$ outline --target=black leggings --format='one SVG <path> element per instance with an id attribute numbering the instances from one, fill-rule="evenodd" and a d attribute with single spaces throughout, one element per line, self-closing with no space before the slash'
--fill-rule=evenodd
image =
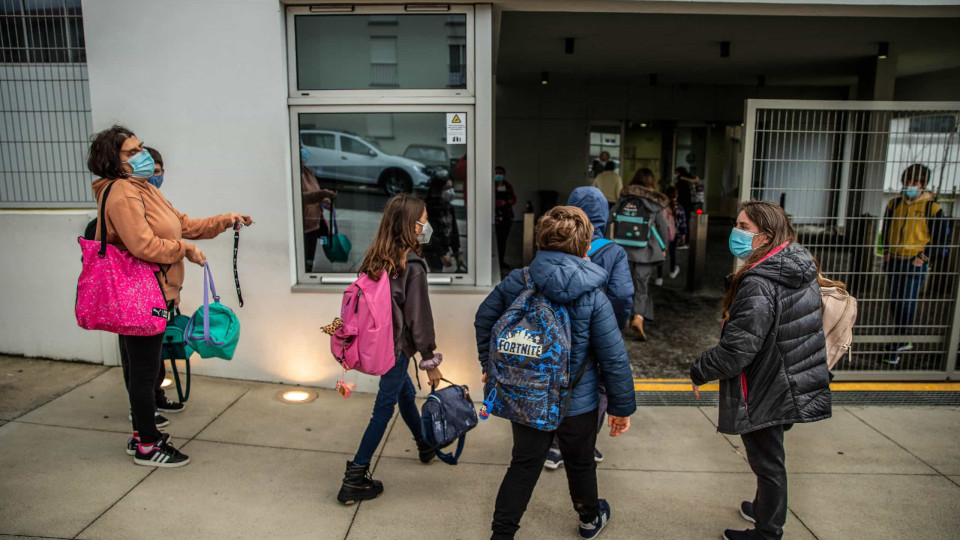
<path id="1" fill-rule="evenodd" d="M 569 489 L 574 508 L 582 521 L 587 522 L 596 518 L 599 506 L 594 451 L 597 433 L 597 410 L 575 416 L 564 418 L 556 431 L 542 431 L 517 423 L 512 423 L 513 439 L 512 461 L 502 481 L 496 501 L 492 528 L 492 540 L 512 539 L 519 528 L 519 524 L 538 480 L 555 434 L 557 435 L 567 477 Z"/>
<path id="2" fill-rule="evenodd" d="M 150 444 L 157 442 L 161 435 L 155 423 L 156 397 L 155 387 L 162 364 L 161 351 L 164 333 L 152 336 L 119 336 L 121 360 L 126 367 L 126 383 L 133 420 L 133 430 L 138 431 L 142 444 Z"/>

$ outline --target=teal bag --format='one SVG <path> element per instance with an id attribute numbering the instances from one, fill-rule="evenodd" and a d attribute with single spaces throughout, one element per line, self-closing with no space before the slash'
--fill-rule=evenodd
<path id="1" fill-rule="evenodd" d="M 219 297 L 216 292 L 211 270 L 208 264 L 204 262 L 204 297 L 203 306 L 196 311 L 190 318 L 184 331 L 186 344 L 193 348 L 202 358 L 220 358 L 228 360 L 232 359 L 238 343 L 240 332 L 240 324 L 236 315 L 227 307 L 219 302 Z M 212 304 L 208 301 L 210 292 L 215 300 Z"/>
<path id="2" fill-rule="evenodd" d="M 322 244 L 324 253 L 330 262 L 347 262 L 352 246 L 351 242 L 346 235 L 339 234 L 334 205 L 331 200 L 330 207 L 330 222 L 329 235 Z"/>

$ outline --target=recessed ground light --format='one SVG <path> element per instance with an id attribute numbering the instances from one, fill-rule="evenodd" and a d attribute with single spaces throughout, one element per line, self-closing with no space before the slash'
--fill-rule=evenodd
<path id="1" fill-rule="evenodd" d="M 283 390 L 277 393 L 277 399 L 284 403 L 299 404 L 311 402 L 318 397 L 315 391 L 303 389 L 299 389 L 295 390 Z"/>
<path id="2" fill-rule="evenodd" d="M 541 84 L 543 85 L 547 85 L 549 81 L 549 77 L 548 72 L 545 71 L 541 73 Z"/>
<path id="3" fill-rule="evenodd" d="M 173 381 L 169 378 L 164 378 L 161 384 L 161 387 L 164 388 L 169 387 L 172 383 Z"/>

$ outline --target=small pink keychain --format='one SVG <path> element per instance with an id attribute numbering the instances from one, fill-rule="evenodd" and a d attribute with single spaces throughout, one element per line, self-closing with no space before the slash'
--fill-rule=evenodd
<path id="1" fill-rule="evenodd" d="M 341 379 L 337 381 L 336 390 L 345 398 L 349 398 L 352 392 L 356 387 L 356 383 L 352 382 L 345 382 L 344 377 L 346 370 L 342 369 Z"/>

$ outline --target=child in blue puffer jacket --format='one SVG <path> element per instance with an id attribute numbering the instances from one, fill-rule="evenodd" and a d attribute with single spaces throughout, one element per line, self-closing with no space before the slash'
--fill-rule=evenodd
<path id="1" fill-rule="evenodd" d="M 616 316 L 618 327 L 624 328 L 632 311 L 634 290 L 632 275 L 626 252 L 623 247 L 610 241 L 601 246 L 605 236 L 607 223 L 609 222 L 609 206 L 604 195 L 598 188 L 590 186 L 575 188 L 567 201 L 568 206 L 575 206 L 584 211 L 594 228 L 591 244 L 590 260 L 608 272 L 608 278 L 603 288 Z M 554 470 L 564 465 L 557 438 L 556 437 L 544 465 L 544 467 Z M 599 387 L 600 399 L 598 411 L 598 432 L 603 428 L 608 398 L 602 382 Z M 603 454 L 595 447 L 594 458 L 597 463 L 604 461 Z"/>
<path id="2" fill-rule="evenodd" d="M 615 438 L 629 430 L 629 417 L 636 409 L 632 373 L 617 318 L 603 289 L 608 280 L 607 271 L 586 259 L 594 229 L 584 212 L 576 207 L 565 206 L 551 209 L 539 222 L 536 231 L 537 254 L 529 269 L 529 274 L 539 291 L 551 301 L 566 306 L 570 318 L 571 332 L 569 373 L 583 373 L 578 383 L 570 391 L 569 404 L 556 431 L 542 431 L 520 423 L 512 423 L 513 442 L 512 461 L 498 491 L 492 527 L 494 539 L 513 539 L 536 484 L 555 435 L 559 438 L 572 500 L 579 517 L 580 538 L 595 538 L 610 519 L 610 505 L 598 497 L 595 455 L 599 398 L 598 388 L 601 378 L 607 389 L 610 432 Z M 525 288 L 523 270 L 515 270 L 494 289 L 478 309 L 475 322 L 479 357 L 486 382 L 486 373 L 490 372 L 490 341 L 492 330 L 497 321 Z"/>

